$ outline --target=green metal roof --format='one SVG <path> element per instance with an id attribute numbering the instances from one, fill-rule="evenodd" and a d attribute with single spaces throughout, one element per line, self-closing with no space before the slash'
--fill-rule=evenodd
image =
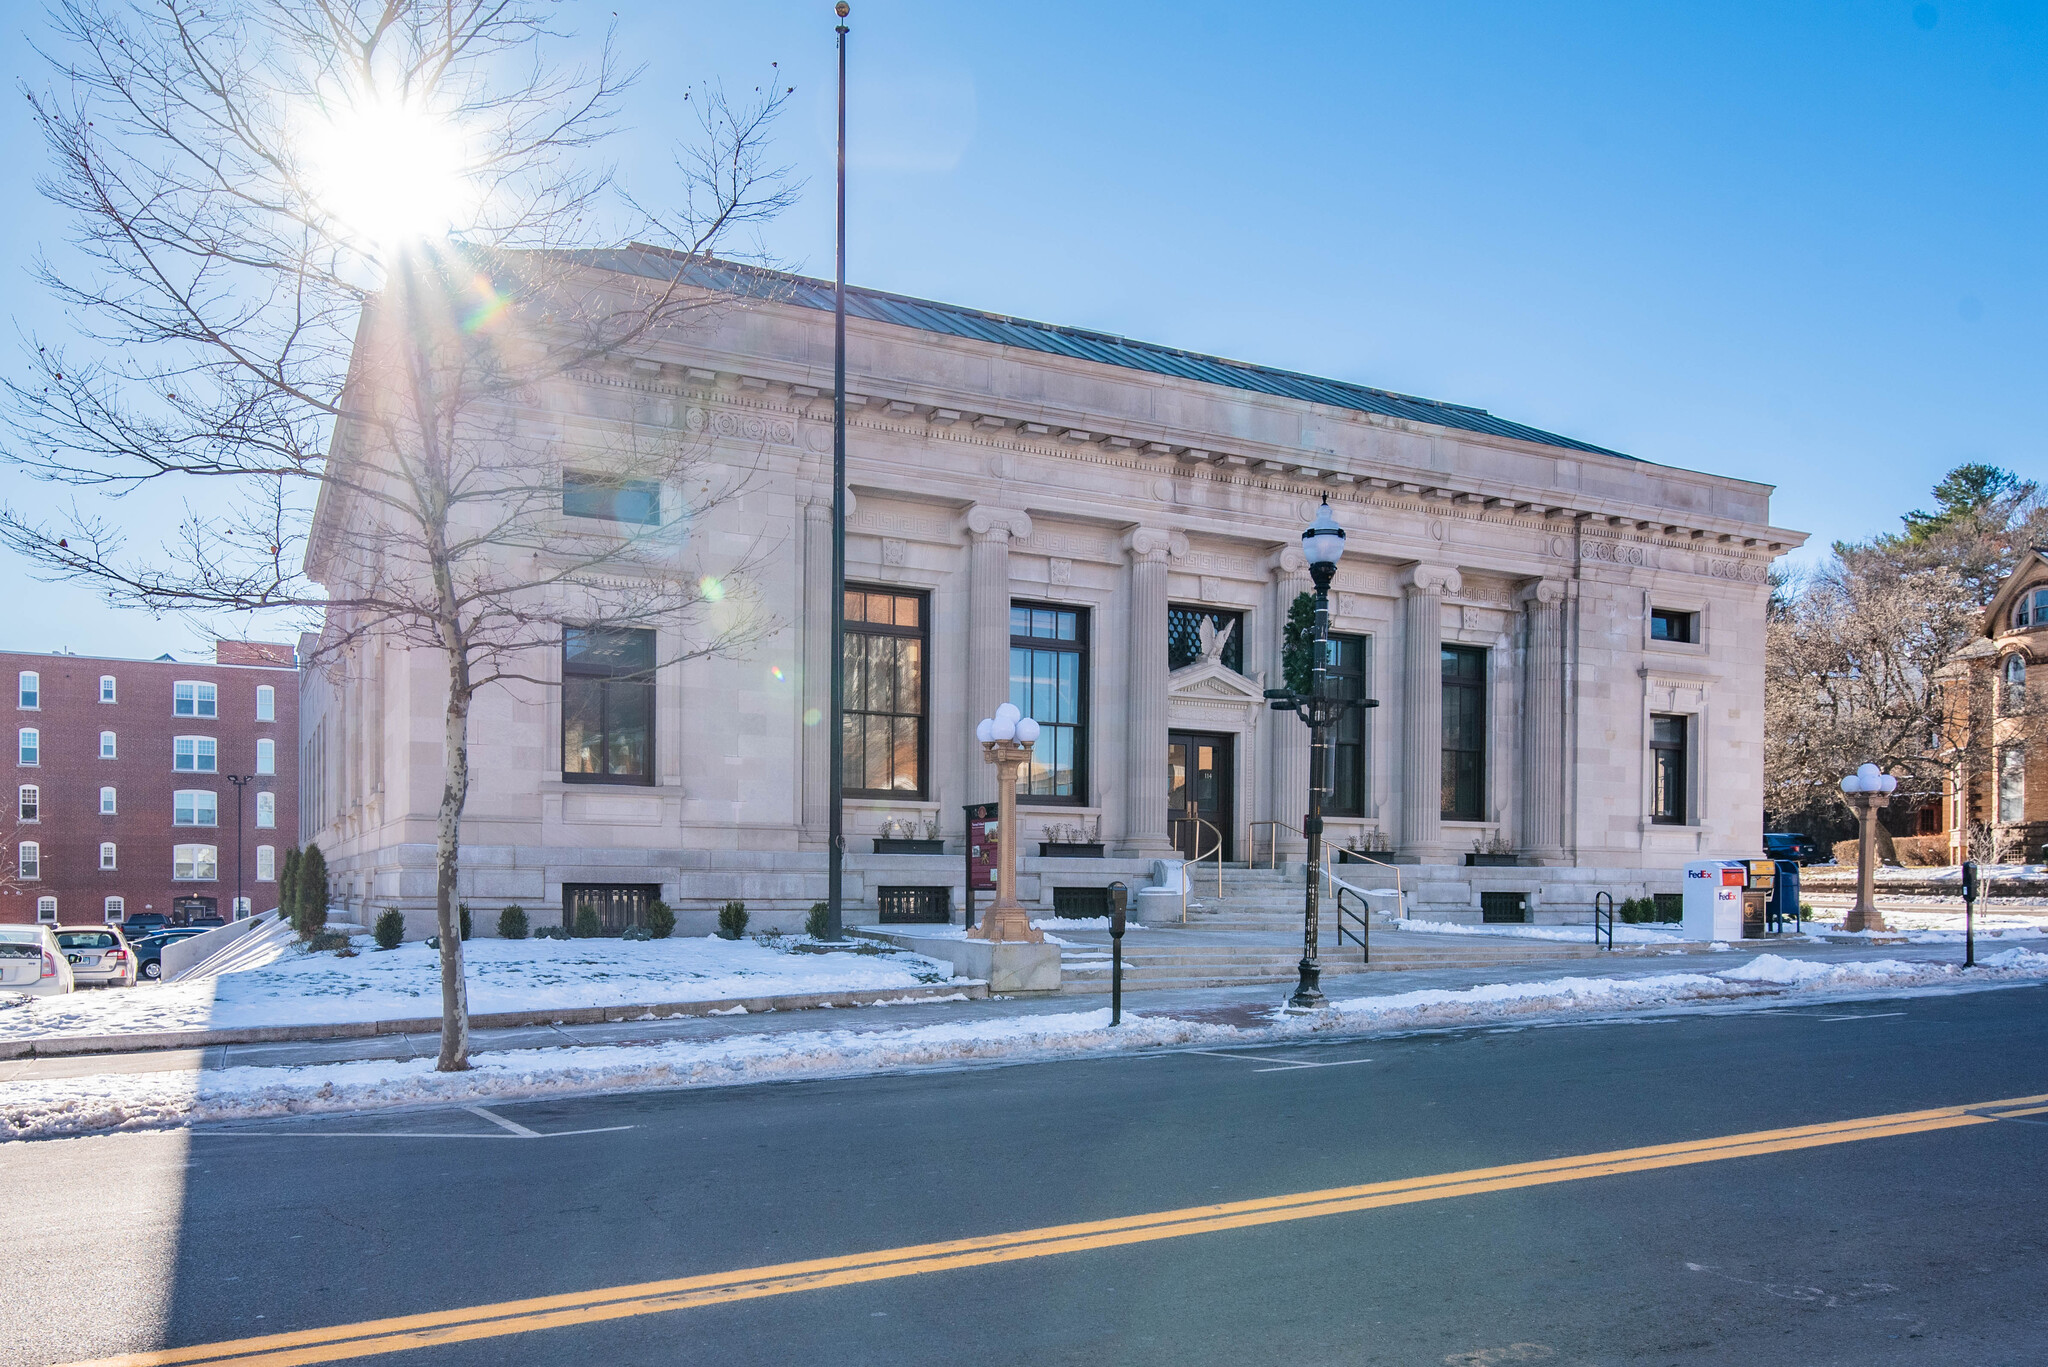
<path id="1" fill-rule="evenodd" d="M 848 316 L 1303 401 L 1549 446 L 1632 459 L 1623 453 L 1494 416 L 1485 410 L 1188 351 L 1077 328 L 1054 325 L 848 285 Z M 830 312 L 835 289 L 830 281 L 730 263 L 701 261 L 688 265 L 684 278 L 699 286 Z M 571 259 L 605 269 L 662 280 L 675 275 L 679 257 L 663 249 L 635 244 L 625 248 L 569 253 Z"/>

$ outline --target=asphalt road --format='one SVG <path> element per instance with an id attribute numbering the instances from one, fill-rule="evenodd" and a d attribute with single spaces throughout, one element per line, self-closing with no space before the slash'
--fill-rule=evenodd
<path id="1" fill-rule="evenodd" d="M 43 1364 L 273 1333 L 1403 1178 L 2048 1093 L 2048 989 L 2040 987 L 1597 1025 L 1476 1031 L 924 1074 L 242 1125 L 234 1132 L 112 1136 L 0 1148 L 9 1323 L 0 1361 Z M 1501 1190 L 593 1321 L 351 1359 L 442 1367 L 516 1363 L 1303 1364 L 2042 1364 L 2048 1355 L 2048 1117 L 2042 1116 Z"/>

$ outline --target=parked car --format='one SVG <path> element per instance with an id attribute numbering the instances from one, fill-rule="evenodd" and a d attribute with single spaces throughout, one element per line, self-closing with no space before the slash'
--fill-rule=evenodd
<path id="1" fill-rule="evenodd" d="M 0 926 L 0 989 L 42 996 L 68 993 L 76 989 L 72 968 L 58 944 L 55 933 L 45 924 Z"/>
<path id="2" fill-rule="evenodd" d="M 148 981 L 159 981 L 162 977 L 161 954 L 167 945 L 205 932 L 205 928 L 169 927 L 131 942 L 138 978 Z"/>
<path id="3" fill-rule="evenodd" d="M 57 927 L 55 933 L 59 949 L 67 956 L 77 986 L 133 986 L 136 981 L 136 962 L 125 937 L 117 925 L 103 925 L 88 927 Z"/>
<path id="4" fill-rule="evenodd" d="M 1803 865 L 1831 862 L 1831 856 L 1809 835 L 1793 832 L 1766 833 L 1762 838 L 1765 855 L 1775 860 L 1791 860 Z"/>
<path id="5" fill-rule="evenodd" d="M 135 912 L 129 914 L 120 924 L 125 936 L 132 944 L 167 927 L 169 923 L 168 919 L 163 913 L 149 912 Z"/>

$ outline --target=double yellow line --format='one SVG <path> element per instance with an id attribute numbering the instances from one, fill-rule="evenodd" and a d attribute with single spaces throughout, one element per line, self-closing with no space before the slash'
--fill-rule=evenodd
<path id="1" fill-rule="evenodd" d="M 829 1288 L 1435 1200 L 1978 1125 L 1997 1120 L 2048 1113 L 2048 1095 L 2042 1095 L 1411 1178 L 797 1262 L 106 1358 L 69 1367 L 170 1367 L 174 1364 L 232 1364 L 236 1367 L 292 1367 Z"/>

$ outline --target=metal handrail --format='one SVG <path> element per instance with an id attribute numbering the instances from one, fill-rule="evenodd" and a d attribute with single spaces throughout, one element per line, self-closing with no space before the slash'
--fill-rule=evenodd
<path id="1" fill-rule="evenodd" d="M 1613 949 L 1615 910 L 1613 896 L 1603 889 L 1595 895 L 1593 917 L 1593 942 L 1597 946 L 1601 943 L 1603 917 L 1605 922 L 1605 947 L 1609 950 Z"/>
<path id="2" fill-rule="evenodd" d="M 1214 858 L 1216 877 L 1216 896 L 1220 900 L 1222 896 L 1222 855 L 1224 844 L 1220 828 L 1202 817 L 1190 815 L 1171 818 L 1170 827 L 1183 822 L 1192 822 L 1198 829 L 1195 857 L 1185 862 L 1197 866 L 1206 859 Z M 1182 923 L 1187 919 L 1187 897 L 1192 884 L 1192 876 L 1184 872 L 1182 880 Z M 1202 851 L 1199 831 L 1205 829 L 1214 836 L 1214 844 L 1206 851 Z M 1178 845 L 1177 833 L 1174 844 Z"/>
<path id="3" fill-rule="evenodd" d="M 1348 914 L 1359 923 L 1359 931 L 1350 937 L 1361 946 L 1362 962 L 1370 964 L 1370 947 L 1369 942 L 1371 906 L 1362 893 L 1346 884 L 1332 879 L 1336 894 L 1334 899 L 1337 946 L 1340 951 L 1347 934 L 1345 919 Z M 1358 899 L 1363 911 L 1352 911 L 1345 906 L 1344 898 L 1348 894 Z"/>

